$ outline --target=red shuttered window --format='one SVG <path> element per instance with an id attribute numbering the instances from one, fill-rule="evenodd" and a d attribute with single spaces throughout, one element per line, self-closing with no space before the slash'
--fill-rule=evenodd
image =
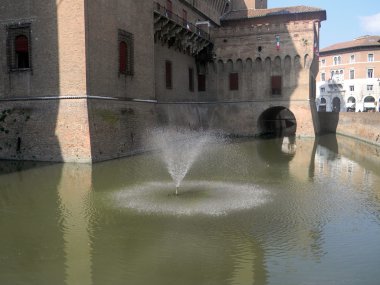
<path id="1" fill-rule="evenodd" d="M 188 70 L 189 82 L 189 91 L 193 92 L 194 90 L 194 72 L 193 68 L 189 68 Z"/>
<path id="2" fill-rule="evenodd" d="M 8 70 L 11 72 L 20 71 L 31 70 L 31 61 L 32 57 L 31 50 L 31 23 L 21 23 L 19 24 L 14 24 L 7 26 L 7 50 Z"/>
<path id="3" fill-rule="evenodd" d="M 280 76 L 272 76 L 271 79 L 271 85 L 272 95 L 281 95 L 282 83 L 282 77 Z"/>
<path id="4" fill-rule="evenodd" d="M 122 40 L 119 44 L 119 72 L 122 74 L 126 74 L 127 68 L 127 63 L 128 53 L 127 44 L 123 41 Z"/>
<path id="5" fill-rule="evenodd" d="M 204 74 L 198 74 L 198 91 L 201 92 L 206 91 L 206 78 Z"/>
<path id="6" fill-rule="evenodd" d="M 119 30 L 118 33 L 118 53 L 119 57 L 118 68 L 119 74 L 126 75 L 134 75 L 134 39 L 132 34 L 123 30 Z"/>
<path id="7" fill-rule="evenodd" d="M 20 69 L 28 68 L 30 67 L 29 60 L 29 42 L 27 36 L 22 35 L 15 37 L 14 52 L 15 50 L 16 67 Z"/>
<path id="8" fill-rule="evenodd" d="M 231 91 L 238 90 L 239 88 L 239 80 L 238 73 L 230 73 L 229 76 L 229 88 Z"/>
<path id="9" fill-rule="evenodd" d="M 172 63 L 170 61 L 166 61 L 165 64 L 165 74 L 166 88 L 168 89 L 172 89 Z"/>

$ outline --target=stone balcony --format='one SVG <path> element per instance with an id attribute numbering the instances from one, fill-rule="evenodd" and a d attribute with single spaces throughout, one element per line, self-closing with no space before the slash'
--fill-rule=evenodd
<path id="1" fill-rule="evenodd" d="M 172 47 L 182 52 L 186 52 L 192 56 L 196 56 L 208 46 L 212 44 L 209 33 L 201 29 L 192 23 L 175 14 L 158 3 L 154 1 L 154 36 L 155 42 L 159 41 L 163 44 L 167 44 L 169 48 Z"/>

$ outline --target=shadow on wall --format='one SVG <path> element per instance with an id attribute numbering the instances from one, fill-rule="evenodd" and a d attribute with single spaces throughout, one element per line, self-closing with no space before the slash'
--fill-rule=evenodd
<path id="1" fill-rule="evenodd" d="M 210 90 L 207 95 L 210 100 L 241 102 L 240 111 L 227 116 L 232 117 L 236 116 L 240 118 L 240 124 L 250 125 L 244 133 L 258 134 L 271 132 L 275 128 L 275 132 L 280 133 L 287 127 L 293 126 L 294 132 L 302 136 L 313 136 L 319 130 L 317 120 L 316 111 L 310 103 L 315 97 L 315 77 L 318 72 L 318 63 L 313 54 L 314 50 L 313 43 L 317 27 L 311 20 L 306 17 L 305 23 L 290 14 L 282 14 L 271 17 L 248 18 L 240 13 L 245 11 L 239 11 L 239 13 L 230 13 L 222 22 L 222 27 L 215 31 L 215 48 L 216 60 L 208 66 L 210 78 Z M 245 1 L 235 1 L 236 7 L 242 8 Z M 286 120 L 280 114 L 280 110 L 287 110 Z M 215 115 L 218 109 L 214 108 L 213 117 L 219 118 L 224 115 Z M 230 127 L 237 131 L 241 129 Z M 247 29 L 250 29 L 250 33 L 246 33 Z M 285 25 L 286 21 L 291 23 Z"/>
<path id="2" fill-rule="evenodd" d="M 335 134 L 337 130 L 337 128 L 339 121 L 340 113 L 338 112 L 318 112 L 318 117 L 320 124 L 321 132 L 319 133 L 324 134 Z"/>
<path id="3" fill-rule="evenodd" d="M 2 231 L 0 238 L 0 256 L 12 257 L 0 260 L 0 284 L 34 283 L 41 284 L 47 281 L 51 284 L 62 284 L 65 276 L 63 255 L 64 242 L 62 236 L 62 230 L 57 223 L 61 209 L 57 209 L 57 192 L 62 176 L 62 164 L 32 162 L 31 160 L 61 161 L 61 148 L 56 134 L 59 100 L 44 100 L 43 97 L 59 96 L 60 92 L 57 8 L 55 1 L 24 1 L 2 0 L 0 14 L 2 33 L 0 33 L 0 56 L 1 63 L 0 74 L 0 143 L 0 206 L 1 212 L 0 227 Z M 30 270 L 19 270 L 26 258 L 32 260 L 40 259 L 40 262 L 30 262 L 28 266 Z M 43 261 L 40 256 L 54 256 L 56 266 L 52 266 L 49 257 Z M 38 219 L 30 219 L 30 215 L 38 216 Z"/>
<path id="4" fill-rule="evenodd" d="M 34 160 L 57 161 L 61 160 L 61 147 L 56 134 L 59 105 L 59 100 L 44 100 L 44 97 L 55 97 L 60 95 L 60 88 L 57 7 L 56 1 L 2 0 L 0 11 L 0 82 L 0 209 L 1 215 L 0 256 L 9 258 L 0 258 L 0 284 L 41 283 L 63 284 L 65 279 L 65 269 L 63 249 L 64 245 L 59 214 L 62 209 L 57 209 L 57 192 L 62 176 L 62 164 L 40 163 L 29 161 Z M 20 270 L 26 260 L 30 261 L 27 266 L 29 270 Z M 38 217 L 34 220 L 31 216 Z"/>
<path id="5" fill-rule="evenodd" d="M 5 83 L 0 88 L 0 159 L 17 160 L 28 160 L 57 161 L 61 160 L 61 151 L 60 144 L 56 135 L 57 120 L 59 109 L 59 100 L 45 100 L 40 98 L 46 97 L 59 96 L 60 92 L 57 6 L 56 2 L 38 1 L 40 2 L 20 1 L 16 4 L 11 0 L 3 0 L 0 15 L 6 32 L 0 35 L 1 43 L 5 44 L 1 48 L 1 53 L 8 55 L 1 58 L 3 68 L 0 72 L 0 80 Z M 3 171 L 7 172 L 19 169 L 19 165 L 12 166 L 8 163 Z"/>

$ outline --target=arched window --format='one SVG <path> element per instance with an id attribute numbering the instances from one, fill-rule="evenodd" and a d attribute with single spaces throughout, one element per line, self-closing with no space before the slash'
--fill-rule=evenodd
<path id="1" fill-rule="evenodd" d="M 284 67 L 285 75 L 290 73 L 291 67 L 291 57 L 288 55 L 286 55 L 284 61 Z"/>
<path id="2" fill-rule="evenodd" d="M 275 56 L 273 67 L 272 72 L 274 75 L 278 75 L 282 74 L 281 58 L 278 55 L 276 58 Z"/>
<path id="3" fill-rule="evenodd" d="M 231 59 L 229 59 L 226 64 L 226 68 L 229 73 L 233 72 L 234 69 L 233 62 Z"/>
<path id="4" fill-rule="evenodd" d="M 253 64 L 253 62 L 251 58 L 247 58 L 245 64 L 245 71 L 250 72 L 252 72 Z"/>
<path id="5" fill-rule="evenodd" d="M 243 61 L 240 59 L 239 58 L 236 62 L 236 71 L 241 72 L 243 71 Z"/>
<path id="6" fill-rule="evenodd" d="M 119 58 L 119 65 L 118 63 L 119 74 L 128 75 L 133 75 L 134 73 L 134 39 L 132 34 L 127 32 L 123 30 L 119 30 L 118 46 Z"/>
<path id="7" fill-rule="evenodd" d="M 296 55 L 294 59 L 294 66 L 296 71 L 297 71 L 301 70 L 302 66 L 301 63 L 301 59 L 299 55 Z"/>
<path id="8" fill-rule="evenodd" d="M 127 68 L 128 49 L 127 43 L 125 41 L 121 41 L 119 44 L 119 72 L 122 74 L 126 74 Z"/>
<path id="9" fill-rule="evenodd" d="M 261 72 L 263 68 L 262 63 L 262 59 L 259 57 L 257 57 L 255 61 L 254 71 L 257 72 Z"/>
<path id="10" fill-rule="evenodd" d="M 364 98 L 364 104 L 363 108 L 364 107 L 363 111 L 366 112 L 371 111 L 375 111 L 376 107 L 375 102 L 376 101 L 374 97 L 372 96 L 368 96 Z"/>
<path id="11" fill-rule="evenodd" d="M 356 101 L 355 97 L 351 96 L 350 96 L 347 101 L 346 105 L 347 109 L 347 112 L 355 112 L 356 110 Z"/>
<path id="12" fill-rule="evenodd" d="M 364 98 L 364 102 L 367 103 L 371 102 L 375 102 L 375 98 L 372 96 L 368 96 Z"/>
<path id="13" fill-rule="evenodd" d="M 30 43 L 31 35 L 31 23 L 22 23 L 18 24 L 12 24 L 7 27 L 7 45 L 8 67 L 10 72 L 19 71 L 30 70 L 32 65 L 31 62 L 32 57 L 31 54 L 31 41 Z"/>
<path id="14" fill-rule="evenodd" d="M 224 71 L 224 64 L 222 60 L 218 60 L 217 65 L 217 73 L 220 74 Z"/>
<path id="15" fill-rule="evenodd" d="M 305 54 L 304 59 L 304 68 L 309 68 L 311 64 L 310 57 L 308 54 Z"/>

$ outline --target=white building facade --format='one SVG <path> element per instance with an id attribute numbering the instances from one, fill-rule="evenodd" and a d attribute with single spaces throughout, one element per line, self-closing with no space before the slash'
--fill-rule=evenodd
<path id="1" fill-rule="evenodd" d="M 348 42 L 338 43 L 323 49 L 320 51 L 319 68 L 319 73 L 317 79 L 316 102 L 317 110 L 321 112 L 368 112 L 379 111 L 380 103 L 380 36 L 364 36 Z"/>

